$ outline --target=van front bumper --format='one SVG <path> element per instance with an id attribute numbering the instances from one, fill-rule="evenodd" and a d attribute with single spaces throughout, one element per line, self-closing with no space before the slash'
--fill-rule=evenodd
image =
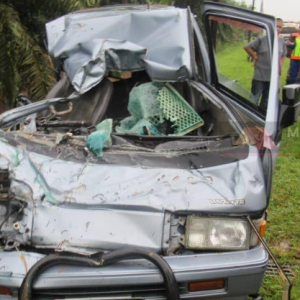
<path id="1" fill-rule="evenodd" d="M 37 299 L 58 299 L 62 298 L 69 299 L 77 297 L 82 293 L 78 299 L 124 299 L 136 294 L 146 300 L 164 300 L 162 289 L 163 279 L 158 269 L 147 260 L 131 260 L 117 263 L 113 266 L 94 268 L 59 265 L 48 269 L 38 278 L 34 285 L 34 289 L 37 295 Z M 165 258 L 173 271 L 179 286 L 181 299 L 205 299 L 244 300 L 249 295 L 257 294 L 262 283 L 264 273 L 268 263 L 268 254 L 261 245 L 253 249 L 245 251 L 171 256 Z M 0 300 L 17 299 L 17 292 L 24 278 L 26 271 L 44 256 L 36 253 L 20 252 L 0 252 L 0 286 L 13 288 L 16 293 L 12 296 L 0 295 Z M 198 292 L 188 292 L 188 283 L 198 281 L 214 279 L 225 279 L 226 284 L 224 289 Z M 75 289 L 78 293 L 74 294 Z"/>

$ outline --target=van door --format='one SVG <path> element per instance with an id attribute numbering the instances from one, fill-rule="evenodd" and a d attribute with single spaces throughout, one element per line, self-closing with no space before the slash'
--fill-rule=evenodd
<path id="1" fill-rule="evenodd" d="M 277 149 L 275 141 L 278 127 L 279 99 L 279 53 L 276 23 L 274 17 L 243 9 L 217 3 L 206 2 L 204 6 L 203 22 L 205 27 L 211 67 L 211 82 L 216 88 L 220 92 L 240 110 L 244 114 L 261 126 L 263 130 L 263 147 L 270 149 Z M 251 47 L 258 58 L 257 60 L 253 61 L 246 51 L 244 47 Z"/>

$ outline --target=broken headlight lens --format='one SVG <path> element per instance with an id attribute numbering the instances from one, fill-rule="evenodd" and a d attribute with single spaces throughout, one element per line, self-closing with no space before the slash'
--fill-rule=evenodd
<path id="1" fill-rule="evenodd" d="M 194 216 L 188 216 L 186 225 L 185 246 L 187 249 L 226 250 L 242 250 L 249 249 L 250 235 L 250 226 L 246 220 L 223 218 L 210 218 Z"/>

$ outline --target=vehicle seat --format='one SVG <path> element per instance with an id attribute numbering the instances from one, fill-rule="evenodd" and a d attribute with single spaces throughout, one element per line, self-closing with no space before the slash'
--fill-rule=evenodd
<path id="1" fill-rule="evenodd" d="M 113 93 L 113 83 L 107 79 L 103 79 L 98 85 L 94 87 L 89 91 L 84 94 L 79 96 L 79 98 L 73 100 L 73 108 L 71 112 L 60 116 L 60 120 L 81 121 L 91 121 L 92 125 L 96 125 L 103 120 L 105 115 Z M 67 97 L 73 93 L 74 89 L 71 84 L 66 75 L 64 75 L 60 81 L 56 84 L 48 94 L 46 98 L 48 99 L 60 97 Z M 58 103 L 54 105 L 57 112 L 67 110 L 68 106 L 67 103 Z"/>

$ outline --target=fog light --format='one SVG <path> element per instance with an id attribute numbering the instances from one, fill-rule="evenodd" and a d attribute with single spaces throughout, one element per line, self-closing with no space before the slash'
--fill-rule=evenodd
<path id="1" fill-rule="evenodd" d="M 211 290 L 224 289 L 225 287 L 225 280 L 223 279 L 216 279 L 218 280 L 201 281 L 197 282 L 193 282 L 189 283 L 189 291 L 191 292 L 204 291 Z"/>
<path id="2" fill-rule="evenodd" d="M 12 296 L 12 290 L 11 289 L 6 287 L 1 287 L 0 285 L 0 295 L 7 295 Z"/>

